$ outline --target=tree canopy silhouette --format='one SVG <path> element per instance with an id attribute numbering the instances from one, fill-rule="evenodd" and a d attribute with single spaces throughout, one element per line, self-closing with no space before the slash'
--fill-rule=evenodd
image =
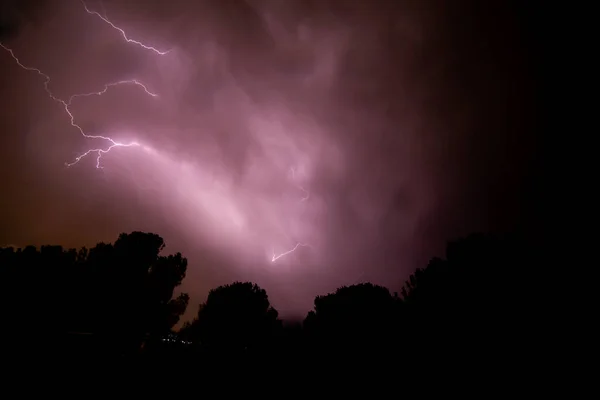
<path id="1" fill-rule="evenodd" d="M 477 234 L 448 243 L 445 259 L 433 258 L 426 268 L 415 271 L 404 285 L 402 293 L 407 313 L 406 324 L 412 334 L 411 340 L 423 351 L 455 357 L 459 352 L 461 357 L 471 356 L 488 357 L 508 354 L 507 349 L 520 347 L 515 342 L 519 330 L 525 327 L 525 321 L 531 301 L 526 297 L 535 291 L 526 277 L 527 268 L 532 260 L 531 254 L 518 237 Z M 420 354 L 415 357 L 424 359 L 432 355 Z"/>
<path id="2" fill-rule="evenodd" d="M 210 291 L 206 302 L 200 306 L 196 319 L 182 329 L 182 333 L 186 338 L 199 342 L 205 349 L 223 351 L 233 351 L 237 352 L 262 348 L 274 339 L 281 325 L 277 312 L 270 304 L 266 291 L 257 285 L 250 282 L 236 282 L 231 284 L 218 287 Z"/>
<path id="3" fill-rule="evenodd" d="M 320 352 L 329 351 L 374 352 L 385 347 L 389 348 L 398 338 L 402 301 L 395 295 L 391 295 L 387 288 L 369 283 L 362 283 L 346 287 L 341 287 L 334 292 L 324 296 L 317 296 L 314 301 L 314 311 L 309 312 L 304 323 L 307 333 Z"/>
<path id="4" fill-rule="evenodd" d="M 46 336 L 66 332 L 91 333 L 105 338 L 121 351 L 138 349 L 143 340 L 165 334 L 176 324 L 186 308 L 189 296 L 184 293 L 173 299 L 175 288 L 181 284 L 187 269 L 187 261 L 180 253 L 164 256 L 159 254 L 164 248 L 164 241 L 160 236 L 151 233 L 133 232 L 129 234 L 121 234 L 114 245 L 100 243 L 91 249 L 65 250 L 59 246 L 42 246 L 39 251 L 30 245 L 24 249 L 4 248 L 0 250 L 0 261 L 2 313 L 23 330 Z"/>
<path id="5" fill-rule="evenodd" d="M 333 364 L 339 369 L 364 371 L 366 364 L 371 371 L 389 368 L 387 359 L 396 359 L 402 368 L 436 365 L 447 367 L 458 360 L 473 365 L 501 361 L 531 347 L 531 339 L 525 335 L 537 310 L 532 308 L 531 297 L 537 292 L 525 273 L 527 265 L 535 261 L 520 240 L 509 236 L 474 235 L 448 244 L 445 258 L 433 258 L 425 268 L 416 270 L 405 283 L 400 297 L 384 287 L 368 283 L 341 287 L 334 292 L 314 298 L 314 309 L 296 329 L 285 330 L 264 289 L 251 282 L 235 282 L 211 290 L 205 303 L 200 305 L 196 318 L 181 329 L 179 337 L 173 333 L 166 342 L 161 340 L 170 332 L 186 309 L 189 299 L 187 294 L 174 294 L 186 273 L 187 261 L 181 254 L 161 255 L 165 245 L 162 237 L 150 233 L 135 232 L 120 235 L 114 244 L 99 243 L 91 249 L 65 250 L 59 246 L 50 246 L 0 249 L 0 311 L 7 326 L 14 326 L 18 336 L 29 333 L 41 337 L 67 332 L 91 333 L 103 343 L 99 348 L 121 353 L 136 352 L 142 343 L 153 345 L 144 347 L 146 355 L 163 365 L 161 355 L 184 354 L 193 365 L 198 364 L 197 353 L 217 356 L 202 364 L 210 371 L 220 362 L 225 362 L 229 372 L 234 365 L 243 370 L 264 356 L 274 365 L 292 365 L 300 360 L 311 360 L 314 368 L 323 368 L 324 377 Z M 24 347 L 44 345 L 42 340 L 34 339 Z M 11 341 L 1 341 L 4 346 L 13 346 Z"/>

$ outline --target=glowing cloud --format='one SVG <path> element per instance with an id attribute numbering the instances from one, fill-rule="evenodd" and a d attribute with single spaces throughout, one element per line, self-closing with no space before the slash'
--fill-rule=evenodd
<path id="1" fill-rule="evenodd" d="M 44 79 L 44 88 L 49 97 L 54 101 L 62 105 L 70 121 L 71 126 L 77 129 L 82 136 L 88 139 L 98 139 L 107 142 L 106 146 L 99 148 L 90 148 L 78 156 L 71 162 L 64 163 L 70 167 L 78 163 L 86 157 L 92 154 L 96 154 L 96 168 L 101 169 L 101 156 L 108 153 L 115 148 L 140 147 L 147 150 L 147 154 L 159 162 L 160 152 L 151 147 L 135 141 L 124 143 L 116 140 L 108 136 L 88 133 L 76 122 L 76 118 L 71 108 L 74 100 L 81 98 L 93 96 L 102 96 L 112 87 L 127 85 L 139 87 L 145 95 L 154 98 L 160 97 L 137 79 L 122 80 L 105 84 L 102 90 L 92 92 L 72 94 L 67 100 L 57 97 L 50 88 L 51 77 L 38 68 L 24 65 L 12 49 L 1 43 L 1 47 L 8 52 L 17 64 L 25 70 L 37 73 Z M 229 225 L 245 232 L 252 228 L 244 222 L 247 218 L 243 215 L 252 212 L 247 210 L 242 211 L 240 205 L 224 198 L 222 194 L 207 195 L 205 188 L 199 195 L 194 206 L 203 205 L 209 215 L 215 210 L 219 210 L 219 218 L 222 226 L 223 218 L 229 221 Z M 99 13 L 88 8 L 87 4 L 82 0 L 85 11 L 89 14 L 99 18 L 114 29 L 118 31 L 126 42 L 139 46 L 160 56 L 166 55 L 170 51 L 162 51 L 136 40 L 130 38 L 124 30 L 113 23 L 107 18 Z M 306 243 L 296 242 L 292 247 L 279 253 L 273 251 L 270 261 L 274 262 L 294 252 L 301 247 L 310 247 Z M 295 167 L 290 167 L 291 176 L 293 183 L 303 195 L 299 197 L 299 202 L 307 202 L 310 197 L 309 191 L 297 183 Z M 190 197 L 194 187 L 189 183 L 198 179 L 197 173 L 185 180 L 186 197 Z M 181 176 L 177 179 L 181 181 Z M 275 225 L 279 225 L 278 221 Z M 287 241 L 291 241 L 288 237 Z"/>

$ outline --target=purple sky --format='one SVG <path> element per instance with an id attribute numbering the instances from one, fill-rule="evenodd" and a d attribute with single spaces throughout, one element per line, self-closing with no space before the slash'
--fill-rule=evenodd
<path id="1" fill-rule="evenodd" d="M 119 232 L 150 231 L 164 236 L 168 252 L 182 251 L 191 264 L 181 289 L 193 296 L 189 314 L 195 313 L 210 288 L 236 280 L 252 280 L 264 287 L 283 316 L 303 316 L 311 307 L 314 296 L 345 285 L 367 280 L 398 290 L 406 276 L 433 256 L 443 254 L 445 240 L 479 230 L 511 230 L 520 224 L 533 139 L 531 132 L 531 89 L 516 18 L 507 6 L 485 6 L 475 1 L 233 1 L 89 1 L 85 4 L 125 30 L 128 37 L 169 53 L 161 55 L 124 40 L 120 33 L 96 15 L 90 15 L 79 0 L 38 2 L 18 1 L 6 6 L 7 21 L 20 29 L 0 38 L 26 66 L 36 67 L 51 77 L 50 91 L 64 101 L 74 94 L 101 91 L 106 83 L 135 79 L 159 96 L 150 97 L 137 85 L 113 86 L 104 95 L 75 98 L 69 108 L 86 134 L 107 136 L 121 143 L 136 142 L 140 146 L 115 148 L 101 157 L 101 169 L 97 169 L 95 153 L 68 168 L 64 166 L 89 149 L 110 147 L 108 141 L 84 138 L 71 124 L 63 106 L 47 97 L 42 76 L 20 68 L 8 52 L 0 49 L 3 129 L 0 134 L 0 166 L 4 186 L 0 200 L 0 244 L 59 244 L 78 247 L 116 239 Z M 272 257 L 298 246 L 297 250 L 272 262 Z"/>

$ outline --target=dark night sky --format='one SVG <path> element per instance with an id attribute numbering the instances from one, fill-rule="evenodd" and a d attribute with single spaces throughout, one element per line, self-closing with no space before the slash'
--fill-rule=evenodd
<path id="1" fill-rule="evenodd" d="M 283 316 L 305 315 L 315 295 L 367 279 L 396 291 L 415 268 L 424 266 L 430 257 L 441 254 L 447 240 L 475 231 L 512 231 L 528 228 L 536 155 L 536 84 L 525 11 L 507 2 L 452 1 L 258 1 L 214 0 L 198 1 L 90 1 L 86 4 L 125 30 L 130 37 L 170 53 L 162 56 L 125 41 L 116 30 L 96 16 L 88 14 L 80 1 L 15 1 L 4 4 L 1 41 L 27 66 L 35 66 L 53 78 L 49 87 L 58 98 L 101 90 L 106 83 L 136 78 L 159 97 L 149 97 L 136 85 L 115 86 L 103 95 L 75 99 L 70 109 L 86 133 L 109 136 L 119 141 L 140 143 L 137 147 L 115 148 L 101 158 L 103 169 L 95 169 L 95 155 L 67 168 L 64 164 L 90 148 L 108 148 L 108 142 L 85 138 L 71 125 L 61 105 L 47 97 L 41 75 L 21 69 L 7 51 L 0 51 L 2 118 L 0 145 L 2 192 L 0 199 L 0 244 L 90 246 L 99 241 L 114 241 L 120 232 L 140 230 L 156 232 L 165 238 L 168 252 L 182 251 L 191 263 L 182 290 L 191 293 L 193 304 L 203 301 L 209 288 L 235 280 L 252 280 L 264 287 Z M 303 243 L 296 251 L 271 263 L 272 252 L 281 253 Z"/>

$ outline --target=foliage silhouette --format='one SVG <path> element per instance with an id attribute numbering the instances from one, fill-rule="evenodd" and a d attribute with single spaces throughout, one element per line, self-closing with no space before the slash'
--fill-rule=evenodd
<path id="1" fill-rule="evenodd" d="M 114 245 L 99 243 L 93 249 L 65 250 L 59 246 L 42 246 L 39 251 L 35 247 L 29 246 L 23 249 L 6 248 L 0 249 L 1 304 L 3 317 L 24 332 L 38 336 L 59 336 L 68 333 L 92 333 L 111 349 L 120 352 L 136 352 L 144 340 L 149 340 L 169 332 L 185 311 L 188 300 L 187 294 L 181 294 L 173 299 L 174 289 L 181 284 L 187 270 L 187 260 L 180 254 L 161 256 L 160 252 L 165 248 L 162 237 L 150 233 L 134 232 L 130 234 L 121 234 Z"/>
<path id="2" fill-rule="evenodd" d="M 265 290 L 250 282 L 236 282 L 229 285 L 225 285 L 211 290 L 205 303 L 200 306 L 196 319 L 182 328 L 182 335 L 187 339 L 195 342 L 208 351 L 231 352 L 255 351 L 264 348 L 275 339 L 281 327 L 281 322 L 278 317 L 278 312 L 271 306 Z"/>
<path id="3" fill-rule="evenodd" d="M 398 339 L 402 302 L 396 295 L 392 296 L 387 288 L 369 283 L 363 283 L 337 289 L 336 292 L 323 296 L 316 296 L 314 303 L 314 311 L 310 311 L 304 322 L 304 326 L 312 343 L 321 353 L 332 351 L 356 354 L 374 353 L 385 350 L 389 351 L 391 345 Z"/>
<path id="4" fill-rule="evenodd" d="M 510 358 L 524 357 L 532 342 L 532 317 L 539 310 L 534 308 L 535 283 L 528 278 L 526 266 L 536 261 L 521 240 L 508 236 L 474 235 L 449 243 L 444 258 L 433 258 L 425 268 L 416 270 L 406 281 L 399 297 L 383 287 L 367 283 L 338 288 L 335 292 L 314 298 L 314 308 L 301 324 L 284 328 L 264 289 L 251 282 L 237 282 L 212 289 L 193 321 L 185 324 L 176 337 L 171 331 L 190 302 L 187 294 L 173 294 L 186 274 L 187 262 L 180 254 L 161 256 L 165 244 L 158 235 L 134 232 L 120 235 L 114 245 L 101 243 L 90 249 L 65 250 L 59 246 L 50 246 L 0 249 L 0 310 L 6 325 L 17 329 L 6 331 L 14 337 L 27 337 L 71 332 L 90 333 L 100 343 L 93 347 L 106 354 L 136 353 L 144 342 L 142 364 L 151 370 L 165 364 L 164 356 L 188 361 L 191 369 L 204 365 L 208 375 L 222 362 L 229 373 L 256 367 L 259 360 L 267 361 L 283 370 L 310 362 L 314 373 L 321 371 L 325 377 L 333 366 L 340 372 L 390 372 L 389 359 L 405 371 L 438 368 L 448 372 L 458 360 L 464 365 L 479 366 L 505 363 Z M 85 339 L 69 336 L 69 345 Z M 176 339 L 162 340 L 168 334 Z"/>
<path id="5" fill-rule="evenodd" d="M 476 234 L 447 244 L 446 259 L 433 258 L 425 269 L 419 269 L 409 277 L 402 290 L 406 314 L 405 323 L 411 336 L 410 341 L 415 344 L 413 359 L 428 359 L 432 357 L 451 362 L 457 357 L 479 363 L 483 360 L 505 359 L 523 348 L 525 337 L 522 333 L 530 328 L 526 324 L 527 315 L 532 315 L 530 294 L 536 292 L 527 277 L 527 268 L 532 261 L 531 253 L 517 237 Z"/>

